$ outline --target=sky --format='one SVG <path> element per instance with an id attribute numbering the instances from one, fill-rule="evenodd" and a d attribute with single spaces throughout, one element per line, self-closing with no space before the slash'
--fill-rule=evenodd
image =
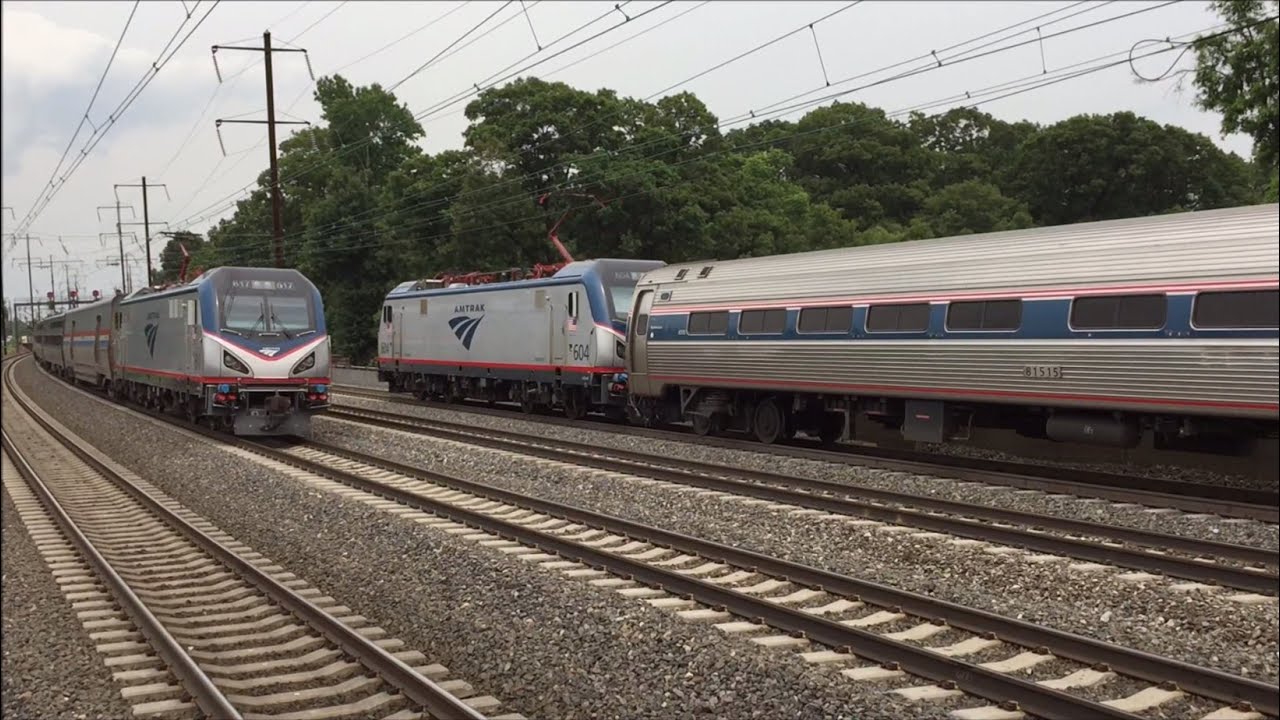
<path id="1" fill-rule="evenodd" d="M 2 2 L 1 126 L 3 294 L 7 301 L 28 297 L 25 242 L 7 234 L 30 231 L 32 261 L 54 265 L 57 294 L 62 298 L 68 277 L 84 299 L 95 289 L 107 295 L 122 284 L 114 203 L 119 196 L 124 223 L 143 221 L 142 190 L 117 184 L 165 184 L 149 191 L 153 262 L 157 265 L 165 226 L 203 232 L 229 213 L 268 163 L 265 126 L 223 124 L 220 141 L 215 119 L 265 119 L 266 97 L 262 53 L 226 50 L 211 54 L 211 45 L 261 46 L 263 31 L 271 31 L 273 46 L 308 50 L 273 55 L 277 119 L 320 122 L 307 60 L 317 78 L 339 72 L 356 85 L 382 84 L 415 112 L 428 111 L 422 148 L 431 153 L 462 147 L 466 101 L 476 91 L 531 63 L 545 61 L 523 73 L 591 90 L 608 87 L 627 97 L 650 98 L 691 90 L 724 122 L 799 94 L 857 90 L 841 97 L 895 111 L 928 105 L 932 113 L 1002 94 L 987 89 L 1102 58 L 1169 48 L 1164 39 L 1191 36 L 1221 26 L 1207 2 L 910 2 L 711 2 L 639 0 L 624 3 L 587 1 L 277 2 L 168 0 L 132 2 Z M 1002 119 L 1051 123 L 1082 113 L 1130 112 L 1208 136 L 1222 148 L 1248 158 L 1250 139 L 1220 134 L 1220 115 L 1196 109 L 1191 81 L 1140 82 L 1134 71 L 1150 78 L 1194 65 L 1194 53 L 1168 52 L 1069 81 L 988 102 L 980 108 Z M 136 287 L 145 278 L 142 225 L 123 226 L 126 261 Z M 987 56 L 933 67 L 930 52 L 946 61 L 995 40 Z M 36 298 L 51 290 L 48 266 L 32 270 Z M 28 217 L 53 180 L 58 191 L 33 220 Z M 116 111 L 150 73 L 155 76 L 117 117 Z M 1024 24 L 982 40 L 977 38 L 1018 23 Z M 280 126 L 281 142 L 293 128 Z"/>

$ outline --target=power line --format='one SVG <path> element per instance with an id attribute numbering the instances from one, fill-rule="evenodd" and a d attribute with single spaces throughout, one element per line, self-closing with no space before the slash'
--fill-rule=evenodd
<path id="1" fill-rule="evenodd" d="M 45 187 L 31 208 L 34 209 L 41 199 L 45 191 L 53 188 L 54 180 L 66 159 L 76 139 L 85 125 L 89 120 L 89 114 L 93 107 L 125 37 L 140 4 L 140 0 L 137 0 L 134 4 L 90 99 L 77 127 L 70 139 L 59 160 L 52 171 Z M 28 218 L 24 216 L 24 224 Z"/>
<path id="2" fill-rule="evenodd" d="M 453 8 L 442 15 L 431 20 L 419 27 L 365 55 L 330 72 L 330 74 L 336 74 L 344 70 L 383 52 L 388 49 L 419 33 L 451 15 L 466 6 L 469 2 L 461 2 Z"/>
<path id="3" fill-rule="evenodd" d="M 492 187 L 485 188 L 485 191 L 490 191 L 496 187 L 507 185 L 517 185 L 525 181 L 536 178 L 558 168 L 567 167 L 605 155 L 609 154 L 609 151 L 601 151 L 584 157 L 580 157 L 555 164 L 541 170 L 505 180 Z M 943 52 L 952 49 L 965 46 L 977 41 L 1043 18 L 1043 16 L 1039 16 L 981 35 L 976 38 L 944 48 Z M 400 212 L 425 209 L 450 203 L 468 195 L 468 193 L 461 193 L 450 198 L 430 201 L 406 208 L 402 208 Z M 733 119 L 721 121 L 713 128 L 698 128 L 704 132 L 717 129 L 722 129 L 738 122 L 750 119 L 762 119 L 761 115 L 754 112 L 750 112 Z M 347 221 L 336 222 L 322 229 L 336 228 L 340 226 L 349 226 L 354 227 L 355 223 L 350 221 L 372 213 L 378 212 L 378 210 L 369 210 L 355 215 Z M 936 51 L 924 56 L 935 59 L 923 70 L 928 71 L 934 71 L 945 66 L 943 61 L 937 60 Z M 667 143 L 665 138 L 659 138 L 652 142 L 629 147 L 625 152 L 634 153 L 651 145 Z M 891 69 L 899 66 L 904 63 L 895 63 L 877 70 L 862 74 L 858 77 L 879 73 L 886 69 Z M 963 53 L 954 58 L 946 58 L 946 62 L 954 63 L 960 56 L 986 47 L 991 44 L 988 43 Z M 882 84 L 897 79 L 910 76 L 909 74 L 903 74 L 869 85 Z M 443 182 L 420 192 L 424 196 L 441 187 Z M 1006 51 L 1017 48 L 1021 44 L 1004 47 L 1000 51 Z M 529 150 L 533 150 L 543 146 L 551 141 L 547 141 L 536 145 Z M 1060 22 L 1075 16 L 1071 15 L 1064 18 L 1060 18 L 1052 22 Z M 1006 40 L 1028 31 L 1023 31 L 1002 39 Z M 1055 12 L 1065 11 L 1076 5 L 1072 5 Z M 555 188 L 543 187 L 542 191 L 548 191 Z M 1111 17 L 1111 20 L 1117 19 L 1124 16 Z M 643 159 L 651 159 L 657 156 L 649 156 Z M 818 103 L 810 102 L 810 106 Z M 564 135 L 572 134 L 576 130 Z M 295 177 L 303 173 L 299 172 Z M 576 178 L 580 182 L 582 178 Z"/>
<path id="4" fill-rule="evenodd" d="M 388 92 L 392 92 L 404 83 L 428 67 L 455 45 L 477 30 L 495 16 L 511 5 L 512 0 L 508 0 L 504 4 L 461 36 L 456 39 L 442 50 L 425 63 L 388 88 Z"/>
<path id="5" fill-rule="evenodd" d="M 1129 63 L 1128 50 L 1102 56 L 1054 71 L 1049 75 L 1038 73 L 973 91 L 954 93 L 946 97 L 885 114 L 892 119 L 922 110 L 947 105 L 961 98 L 970 101 L 963 107 L 972 108 L 1123 65 Z M 783 141 L 855 126 L 869 120 L 855 119 L 721 150 L 667 165 L 672 168 L 695 162 L 703 162 L 712 157 L 776 144 Z M 489 226 L 458 231 L 414 239 L 420 243 L 428 243 L 467 233 L 501 229 L 543 218 L 543 212 Z M 525 192 L 472 208 L 468 214 L 477 215 L 482 211 L 514 202 L 528 202 L 528 196 Z M 370 244 L 352 242 L 311 249 L 313 253 L 330 252 L 381 246 L 381 242 Z M 651 193 L 676 184 L 672 182 L 614 198 L 616 201 Z M 1136 57 L 1140 59 L 1173 51 L 1176 46 L 1156 50 Z M 600 182 L 614 182 L 645 172 L 640 171 L 609 178 L 602 178 Z M 404 225 L 400 229 L 409 229 L 434 222 L 433 217 L 418 222 Z M 249 249 L 250 245 L 220 247 L 219 251 L 233 251 Z M 1243 30 L 1250 26 L 1234 28 L 1201 39 L 1206 39 Z M 1075 68 L 1112 58 L 1116 59 L 1079 70 Z M 362 237 L 375 237 L 382 232 L 374 228 Z M 321 234 L 312 239 L 322 239 L 333 236 Z M 589 203 L 571 210 L 589 207 Z"/>
<path id="6" fill-rule="evenodd" d="M 182 22 L 159 55 L 136 85 L 109 116 L 108 122 L 96 129 L 94 134 L 90 136 L 80 154 L 44 199 L 34 206 L 22 223 L 23 227 L 29 227 L 49 205 L 57 194 L 89 156 L 96 147 L 156 76 L 172 59 L 219 5 L 222 0 L 215 0 L 212 5 L 175 47 L 172 46 L 190 19 L 190 15 Z M 172 53 L 165 55 L 173 47 Z"/>
<path id="7" fill-rule="evenodd" d="M 356 150 L 373 141 L 374 137 L 370 136 L 327 152 L 325 157 L 320 158 L 314 163 L 286 177 L 284 181 L 295 179 L 327 165 L 334 160 Z M 566 49 L 523 68 L 489 85 L 490 87 L 514 75 L 525 71 L 612 31 L 632 20 L 636 20 L 667 5 L 671 4 L 672 0 L 667 0 L 656 7 L 649 9 L 638 15 L 592 36 Z M 236 202 L 235 198 L 244 195 L 245 191 L 252 192 L 252 188 L 256 185 L 256 181 L 247 184 L 229 195 L 207 206 L 200 211 L 182 221 L 183 225 L 197 216 L 204 216 L 216 212 L 220 212 L 230 206 L 220 207 L 229 200 Z M 611 14 L 628 3 L 624 2 L 612 10 L 566 34 L 544 47 L 544 50 Z M 531 54 L 489 76 L 491 78 L 531 56 Z M 463 91 L 472 94 L 476 93 L 469 91 Z"/>

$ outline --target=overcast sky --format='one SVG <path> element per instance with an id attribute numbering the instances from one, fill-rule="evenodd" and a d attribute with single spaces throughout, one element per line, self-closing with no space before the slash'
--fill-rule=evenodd
<path id="1" fill-rule="evenodd" d="M 499 14 L 453 49 L 457 51 L 404 82 L 395 93 L 413 112 L 422 112 L 468 90 L 542 47 L 531 63 L 613 26 L 619 27 L 526 73 L 587 89 L 612 88 L 624 96 L 646 97 L 812 21 L 840 12 L 741 60 L 668 91 L 694 91 L 722 121 L 830 83 L 843 90 L 890 75 L 885 71 L 842 86 L 838 81 L 942 49 L 1059 9 L 999 46 L 1043 36 L 1047 40 L 861 91 L 845 97 L 892 111 L 949 99 L 945 107 L 967 104 L 963 94 L 1125 51 L 1140 41 L 1183 36 L 1220 25 L 1206 2 L 994 2 L 863 2 L 841 12 L 850 2 L 630 2 L 609 15 L 615 2 L 535 2 L 490 2 L 220 2 L 141 2 L 61 175 L 142 77 L 192 10 L 179 41 L 212 6 L 214 10 L 102 138 L 31 226 L 33 258 L 83 261 L 71 270 L 83 296 L 120 286 L 117 241 L 98 236 L 115 230 L 114 210 L 98 215 L 97 206 L 114 204 L 113 183 L 166 183 L 168 191 L 152 191 L 150 215 L 204 233 L 267 164 L 264 126 L 223 125 L 224 157 L 214 127 L 215 118 L 265 118 L 265 89 L 260 53 L 222 51 L 217 56 L 224 82 L 219 84 L 209 48 L 215 44 L 254 45 L 270 29 L 274 44 L 306 48 L 317 77 L 339 71 L 357 85 L 399 82 L 496 10 Z M 71 139 L 132 9 L 129 2 L 3 2 L 2 134 L 3 200 L 20 221 L 32 208 Z M 1127 111 L 1207 135 L 1225 149 L 1248 157 L 1248 138 L 1219 135 L 1219 116 L 1195 109 L 1191 84 L 1140 84 L 1127 65 L 983 105 L 983 109 L 1003 119 L 1051 123 L 1076 114 Z M 280 119 L 320 120 L 304 58 L 294 53 L 275 55 L 276 109 Z M 424 147 L 429 153 L 462 146 L 464 100 L 426 118 Z M 4 238 L 3 275 L 5 298 L 28 296 L 23 243 Z M 125 240 L 136 284 L 142 280 L 141 226 L 131 227 L 140 241 Z M 1178 53 L 1169 53 L 1137 62 L 1143 75 L 1159 76 Z M 119 196 L 143 218 L 140 190 L 121 187 Z M 49 269 L 36 269 L 34 287 L 39 298 L 49 290 Z M 1053 33 L 1146 9 L 1135 15 L 1057 37 Z M 605 14 L 604 19 L 557 43 L 558 38 Z M 4 233 L 19 225 L 3 210 Z M 1193 53 L 1186 53 L 1177 66 L 1192 67 Z M 152 243 L 152 257 L 158 258 L 163 238 Z M 58 266 L 58 294 L 63 294 L 64 272 Z M 617 48 L 586 57 L 633 35 Z M 1140 53 L 1168 45 L 1144 44 Z"/>

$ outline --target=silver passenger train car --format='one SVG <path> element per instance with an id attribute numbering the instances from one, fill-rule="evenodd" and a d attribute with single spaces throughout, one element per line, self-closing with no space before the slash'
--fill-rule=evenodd
<path id="1" fill-rule="evenodd" d="M 1154 433 L 1154 447 L 1225 453 L 1248 452 L 1237 440 L 1276 436 L 1278 413 L 1278 205 L 1267 205 L 737 260 L 672 265 L 650 271 L 638 284 L 628 332 L 628 379 L 633 413 L 646 420 L 690 420 L 700 434 L 736 427 L 770 443 L 801 430 L 831 442 L 846 433 L 855 412 L 900 431 L 909 441 L 944 442 L 965 438 L 970 427 L 1012 428 L 1026 436 L 1123 447 L 1134 447 L 1145 433 Z"/>
<path id="2" fill-rule="evenodd" d="M 295 269 L 222 267 L 210 270 L 188 283 L 161 289 L 144 288 L 127 296 L 119 295 L 41 320 L 35 325 L 35 356 L 44 367 L 68 379 L 104 389 L 113 396 L 185 416 L 240 435 L 309 436 L 311 416 L 328 408 L 330 349 L 321 297 L 314 285 Z"/>

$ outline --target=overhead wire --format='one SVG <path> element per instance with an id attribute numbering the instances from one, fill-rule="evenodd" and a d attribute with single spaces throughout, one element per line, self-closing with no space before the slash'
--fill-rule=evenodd
<path id="1" fill-rule="evenodd" d="M 356 150 L 373 141 L 373 137 L 368 137 L 329 151 L 313 164 L 303 168 L 291 175 L 282 178 L 280 182 L 286 182 L 325 166 L 334 160 Z M 188 226 L 188 221 L 199 222 L 212 213 L 222 212 L 224 203 L 231 201 L 232 207 L 238 198 L 256 186 L 256 179 L 234 191 L 229 195 L 205 207 L 200 211 L 180 221 Z M 616 11 L 617 7 L 625 6 L 631 0 L 627 0 L 595 20 L 589 22 L 572 31 L 568 35 L 578 32 L 583 28 Z M 562 36 L 543 48 L 549 48 L 567 36 Z M 651 11 L 647 11 L 635 17 L 639 18 Z M 621 23 L 610 29 L 615 29 L 626 23 Z M 670 4 L 669 0 L 658 7 Z M 459 40 L 455 40 L 450 46 L 456 45 Z M 300 100 L 300 96 L 295 99 L 295 103 Z M 600 33 L 589 40 L 599 36 L 604 33 Z M 470 34 L 475 28 L 466 33 Z M 512 66 L 508 65 L 504 70 Z"/>
<path id="2" fill-rule="evenodd" d="M 32 210 L 37 206 L 46 191 L 53 188 L 54 180 L 66 159 L 85 124 L 90 122 L 89 115 L 99 95 L 102 88 L 140 4 L 138 0 L 134 4 L 123 28 L 100 76 L 86 108 L 82 114 L 79 122 L 60 158 L 56 164 L 36 201 L 32 206 Z M 26 222 L 26 215 L 22 221 Z"/>
<path id="3" fill-rule="evenodd" d="M 426 62 L 392 85 L 388 89 L 389 93 L 393 91 L 401 85 L 411 79 L 434 63 L 438 58 L 458 43 L 480 28 L 495 16 L 504 10 L 512 4 L 512 0 L 507 0 L 505 3 L 492 13 L 487 16 L 479 23 L 475 25 L 465 33 Z"/>
<path id="4" fill-rule="evenodd" d="M 506 179 L 494 186 L 488 187 L 484 191 L 491 191 L 496 187 L 512 185 L 517 185 L 553 170 L 584 162 L 605 155 L 610 154 L 609 151 L 603 151 L 582 157 L 576 157 L 570 160 L 554 164 L 538 171 Z M 1013 24 L 989 33 L 986 33 L 968 41 L 953 45 L 943 51 L 964 46 L 999 33 L 1043 18 L 1042 15 L 1028 20 Z M 466 195 L 461 193 L 460 195 L 444 199 L 431 200 L 418 205 L 400 209 L 401 212 L 411 210 L 428 208 L 453 202 Z M 748 113 L 732 119 L 719 122 L 716 127 L 699 129 L 704 132 L 723 128 L 742 120 L 759 118 L 757 113 Z M 355 214 L 346 221 L 339 221 L 319 229 L 337 227 L 341 225 L 354 226 L 352 221 L 377 210 L 373 210 Z M 632 154 L 650 145 L 663 144 L 667 141 L 663 137 L 648 143 L 632 146 L 624 151 Z M 895 63 L 865 74 L 875 74 L 883 70 L 898 67 L 902 63 Z M 940 69 L 946 65 L 939 62 L 933 62 L 926 70 L 933 71 Z M 444 185 L 440 183 L 417 194 L 424 195 L 428 194 Z M 990 44 L 960 53 L 961 55 L 985 48 Z M 1022 45 L 1005 46 L 1002 51 L 1012 50 Z M 1020 33 L 1016 33 L 1002 39 L 1006 40 L 1029 31 L 1025 30 Z M 543 187 L 539 192 L 545 192 L 555 188 Z M 531 150 L 544 146 L 546 142 L 535 145 Z M 1063 21 L 1076 15 L 1071 15 L 1053 22 Z M 1113 16 L 1113 19 L 1120 19 L 1124 16 Z M 948 57 L 946 61 L 950 62 L 956 59 Z M 648 156 L 642 159 L 651 159 L 656 156 Z M 1066 10 L 1081 3 L 1061 9 Z M 562 137 L 573 133 L 563 133 Z M 901 77 L 895 77 L 890 79 L 901 79 Z"/>
<path id="5" fill-rule="evenodd" d="M 952 103 L 961 97 L 971 101 L 993 93 L 1000 93 L 972 103 L 963 107 L 975 107 L 1043 87 L 1056 84 L 1128 63 L 1128 51 L 1119 51 L 1058 69 L 1049 74 L 1039 73 L 996 84 L 979 90 L 952 94 L 942 98 L 888 113 L 887 117 L 900 117 L 921 110 Z M 805 130 L 748 144 L 738 145 L 673 163 L 666 167 L 675 167 L 694 162 L 702 162 L 717 155 L 740 152 L 754 148 L 859 124 L 862 120 L 854 120 Z M 501 228 L 546 217 L 543 213 L 539 213 L 484 228 L 475 228 L 415 239 L 420 242 L 451 237 L 464 233 Z M 471 214 L 514 202 L 529 202 L 528 193 L 519 193 L 513 196 L 468 209 Z M 371 247 L 363 244 L 341 243 L 313 251 L 323 252 Z M 614 201 L 662 189 L 665 185 L 614 198 Z M 435 222 L 433 217 L 400 227 L 410 230 L 417 226 Z M 1176 49 L 1171 47 L 1156 50 L 1138 57 L 1152 57 Z M 634 172 L 607 179 L 612 182 L 638 174 Z M 223 246 L 225 250 L 232 251 L 250 248 L 246 246 Z M 1109 61 L 1079 70 L 1074 69 L 1101 60 Z M 1226 32 L 1238 32 L 1245 28 L 1234 28 L 1210 37 L 1220 36 Z M 331 233 L 315 236 L 316 240 L 332 237 Z M 303 231 L 290 238 L 305 237 L 309 231 Z M 380 232 L 375 228 L 364 236 L 375 235 Z M 582 208 L 590 207 L 592 203 L 586 203 Z M 1188 36 L 1207 32 L 1203 30 Z"/>
<path id="6" fill-rule="evenodd" d="M 1048 79 L 1042 74 L 1032 76 L 1034 83 L 993 97 L 972 102 L 962 107 L 973 108 L 1009 97 L 1081 77 L 1125 64 L 1126 58 L 1065 76 Z M 545 213 L 538 212 L 510 220 L 475 228 L 470 228 L 414 238 L 414 242 L 421 245 L 427 245 L 468 234 L 502 230 L 545 218 Z M 373 230 L 354 241 L 310 249 L 308 254 L 320 254 L 377 248 L 385 246 L 385 241 L 379 240 L 367 241 L 363 239 L 377 236 L 378 231 Z M 772 138 L 738 147 L 736 151 L 775 144 L 779 141 L 839 129 L 855 127 L 869 121 L 869 117 L 817 128 L 777 138 Z M 611 204 L 654 193 L 681 184 L 682 180 L 660 184 L 611 198 Z M 930 102 L 918 104 L 911 108 L 886 113 L 886 117 L 897 118 L 916 112 L 922 107 L 953 102 L 957 95 L 952 95 Z M 235 252 L 253 249 L 260 244 L 225 245 L 215 249 L 219 252 Z M 595 206 L 595 202 L 586 202 L 570 207 L 566 210 L 584 210 Z M 1139 57 L 1146 57 L 1171 51 L 1166 48 Z M 699 157 L 683 162 L 693 162 L 706 159 Z M 1010 85 L 1006 81 L 1002 86 Z"/>
<path id="7" fill-rule="evenodd" d="M 670 85 L 663 90 L 651 95 L 645 99 L 650 99 L 661 93 L 680 86 L 685 83 L 706 75 L 709 72 L 723 67 L 730 63 L 748 56 L 760 48 L 765 47 L 774 43 L 780 39 L 801 32 L 806 29 L 812 24 L 817 24 L 857 4 L 856 2 L 845 6 L 836 11 L 825 16 L 817 19 L 812 22 L 784 34 L 743 53 L 727 61 L 718 64 L 709 70 L 700 72 L 680 82 Z M 1068 10 L 1077 6 L 1083 4 L 1083 0 L 1058 10 L 1045 13 L 1029 19 L 995 31 L 981 35 L 971 40 L 952 47 L 957 47 L 972 43 L 990 36 L 997 33 L 1042 19 L 1047 16 Z M 537 144 L 531 148 L 527 149 L 526 152 L 530 152 L 551 142 L 568 137 L 582 130 L 599 124 L 617 116 L 620 113 L 616 113 L 597 120 L 585 126 L 580 126 L 567 133 L 563 133 L 553 139 L 547 140 Z M 499 185 L 514 184 L 529 179 L 529 176 L 519 178 L 514 178 L 509 181 L 505 181 Z M 1060 22 L 1075 16 L 1077 13 L 1063 18 L 1061 18 L 1052 22 Z M 570 36 L 582 28 L 575 29 L 561 38 Z M 553 166 L 542 171 L 546 172 L 554 169 L 559 166 Z M 366 213 L 359 213 L 356 217 L 365 214 L 370 211 L 366 211 Z M 1111 4 L 1108 2 L 1104 2 L 1102 5 Z M 501 70 L 493 75 L 501 74 Z M 305 171 L 298 173 L 298 175 L 304 174 Z M 605 13 L 608 15 L 613 13 Z M 424 192 L 431 192 L 429 190 Z M 896 65 L 890 67 L 896 67 Z"/>

